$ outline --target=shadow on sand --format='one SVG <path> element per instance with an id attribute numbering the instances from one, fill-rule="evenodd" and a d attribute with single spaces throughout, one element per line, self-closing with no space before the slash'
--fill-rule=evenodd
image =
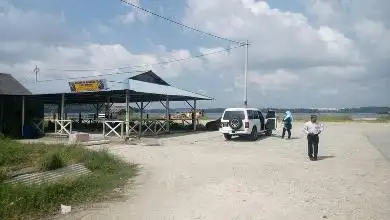
<path id="1" fill-rule="evenodd" d="M 293 140 L 300 139 L 302 138 L 296 137 L 291 137 L 290 140 Z M 275 136 L 273 137 L 277 137 L 281 139 L 282 139 L 281 136 Z M 288 140 L 288 139 L 286 136 L 284 139 Z"/>
<path id="2" fill-rule="evenodd" d="M 236 142 L 253 142 L 249 137 L 241 136 L 237 136 L 239 137 L 234 137 L 229 141 Z M 265 139 L 272 137 L 273 136 L 271 136 L 262 135 L 258 137 L 256 141 L 262 140 Z"/>
<path id="3" fill-rule="evenodd" d="M 336 156 L 318 156 L 317 160 L 318 159 L 319 160 L 323 160 L 331 158 L 334 158 Z"/>

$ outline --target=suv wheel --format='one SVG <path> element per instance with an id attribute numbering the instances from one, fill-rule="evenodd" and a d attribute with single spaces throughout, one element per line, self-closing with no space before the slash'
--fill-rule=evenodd
<path id="1" fill-rule="evenodd" d="M 227 141 L 231 140 L 232 136 L 229 134 L 223 134 L 226 141 L 227 139 Z"/>
<path id="2" fill-rule="evenodd" d="M 252 131 L 250 135 L 250 137 L 252 141 L 256 141 L 258 138 L 257 128 L 255 126 L 254 128 L 253 126 Z"/>

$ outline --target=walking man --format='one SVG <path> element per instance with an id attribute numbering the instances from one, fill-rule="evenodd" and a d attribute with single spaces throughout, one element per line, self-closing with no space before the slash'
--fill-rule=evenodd
<path id="1" fill-rule="evenodd" d="M 317 116 L 315 115 L 311 115 L 311 120 L 306 123 L 305 122 L 304 130 L 307 135 L 308 145 L 308 155 L 310 159 L 310 160 L 315 161 L 317 160 L 318 150 L 319 139 L 319 135 L 323 130 L 323 126 L 317 122 Z"/>

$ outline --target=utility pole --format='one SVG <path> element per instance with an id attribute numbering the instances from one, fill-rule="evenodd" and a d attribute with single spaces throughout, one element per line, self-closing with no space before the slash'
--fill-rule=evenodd
<path id="1" fill-rule="evenodd" d="M 33 71 L 35 74 L 35 82 L 38 82 L 38 73 L 40 70 L 37 65 L 36 66 Z"/>
<path id="2" fill-rule="evenodd" d="M 248 50 L 249 42 L 248 39 L 245 43 L 245 58 L 244 75 L 244 79 L 245 83 L 244 90 L 244 106 L 246 109 L 248 104 L 247 101 L 247 80 L 248 64 Z"/>

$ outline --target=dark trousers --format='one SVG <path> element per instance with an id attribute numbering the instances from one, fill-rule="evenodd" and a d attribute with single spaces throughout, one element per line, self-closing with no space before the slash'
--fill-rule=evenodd
<path id="1" fill-rule="evenodd" d="M 286 137 L 285 136 L 286 130 L 288 134 L 288 136 L 289 140 L 291 137 L 291 129 L 284 127 L 283 126 L 282 138 Z"/>
<path id="2" fill-rule="evenodd" d="M 317 158 L 318 152 L 319 136 L 317 135 L 309 135 L 307 136 L 308 144 L 308 156 L 311 158 Z"/>

